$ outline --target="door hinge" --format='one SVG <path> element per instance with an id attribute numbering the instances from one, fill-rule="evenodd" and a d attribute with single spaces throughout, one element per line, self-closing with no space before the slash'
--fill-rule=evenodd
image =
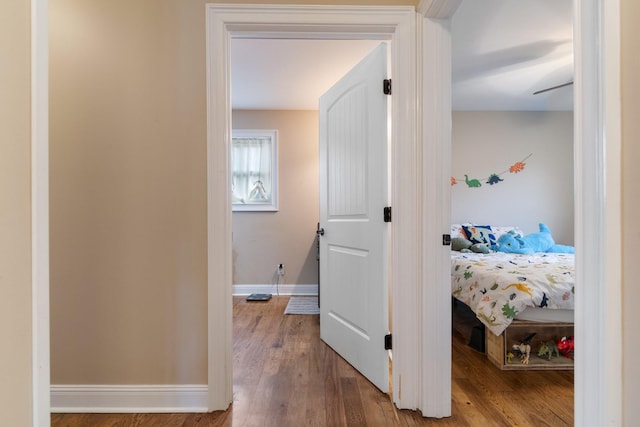
<path id="1" fill-rule="evenodd" d="M 442 243 L 444 246 L 448 246 L 451 245 L 451 238 L 450 234 L 443 234 L 442 239 Z"/>
<path id="2" fill-rule="evenodd" d="M 384 349 L 387 350 L 391 350 L 392 348 L 392 334 L 386 334 L 384 338 Z"/>
<path id="3" fill-rule="evenodd" d="M 392 83 L 391 79 L 384 79 L 383 82 L 383 93 L 387 95 L 391 95 L 392 93 Z"/>
<path id="4" fill-rule="evenodd" d="M 391 207 L 384 207 L 383 217 L 385 223 L 390 223 L 392 220 L 392 212 Z"/>

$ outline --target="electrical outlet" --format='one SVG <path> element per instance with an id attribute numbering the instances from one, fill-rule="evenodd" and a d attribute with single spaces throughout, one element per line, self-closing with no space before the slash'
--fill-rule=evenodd
<path id="1" fill-rule="evenodd" d="M 278 264 L 277 270 L 279 275 L 282 276 L 284 275 L 284 266 L 281 262 L 280 264 Z"/>

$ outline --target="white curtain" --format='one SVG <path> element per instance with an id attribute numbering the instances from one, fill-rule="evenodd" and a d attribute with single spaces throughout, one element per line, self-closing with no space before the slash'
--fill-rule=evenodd
<path id="1" fill-rule="evenodd" d="M 271 193 L 272 184 L 271 155 L 272 151 L 271 142 L 271 138 L 267 137 L 239 138 L 233 137 L 231 156 L 232 166 L 232 191 L 233 203 L 271 203 L 272 191 Z"/>

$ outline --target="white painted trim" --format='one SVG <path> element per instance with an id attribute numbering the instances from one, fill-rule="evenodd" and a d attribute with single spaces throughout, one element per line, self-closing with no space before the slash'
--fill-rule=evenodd
<path id="1" fill-rule="evenodd" d="M 419 155 L 421 146 L 417 132 L 420 113 L 417 71 L 421 53 L 417 48 L 417 15 L 413 11 L 408 17 L 410 21 L 399 25 L 392 42 L 392 77 L 394 86 L 392 100 L 391 187 L 391 204 L 394 210 L 391 241 L 391 261 L 392 331 L 394 339 L 392 379 L 393 401 L 401 409 L 421 410 L 418 394 L 421 386 L 418 374 L 420 365 L 419 352 L 419 328 L 420 308 L 417 302 L 422 283 L 421 272 L 421 206 L 423 195 L 419 178 L 422 174 L 422 166 Z"/>
<path id="2" fill-rule="evenodd" d="M 230 404 L 232 395 L 231 376 L 231 287 L 230 194 L 228 182 L 228 148 L 230 132 L 229 43 L 231 37 L 268 36 L 295 38 L 387 38 L 392 40 L 392 73 L 394 81 L 392 147 L 392 169 L 394 218 L 392 244 L 392 283 L 402 284 L 394 287 L 393 308 L 394 342 L 393 400 L 399 408 L 418 409 L 419 380 L 416 375 L 419 363 L 417 350 L 419 309 L 417 302 L 420 280 L 422 222 L 420 216 L 422 197 L 417 176 L 421 176 L 421 165 L 416 129 L 418 113 L 416 86 L 416 15 L 413 7 L 368 6 L 222 5 L 208 4 L 207 11 L 208 201 L 208 234 L 209 262 L 208 266 L 209 320 L 209 409 L 224 409 Z"/>
<path id="3" fill-rule="evenodd" d="M 610 425 L 623 425 L 623 381 L 622 358 L 623 354 L 622 299 L 623 291 L 622 282 L 622 177 L 620 172 L 622 168 L 621 52 L 620 15 L 620 0 L 607 0 L 601 4 L 604 15 L 601 19 L 604 27 L 602 47 L 602 76 L 599 84 L 604 86 L 604 101 L 603 107 L 606 149 L 603 174 L 605 178 L 606 211 L 604 252 L 606 256 L 605 268 L 606 270 L 605 281 L 601 283 L 601 288 L 606 288 L 605 297 L 602 303 L 605 316 L 606 330 L 601 348 L 607 349 L 606 358 L 599 361 L 604 371 L 601 376 L 606 379 L 605 388 L 606 397 L 604 408 L 605 414 L 603 418 Z M 587 334 L 581 338 L 585 340 L 591 339 L 587 330 L 582 330 Z"/>
<path id="4" fill-rule="evenodd" d="M 425 286 L 421 298 L 422 376 L 421 405 L 424 413 L 438 418 L 451 416 L 451 329 L 450 246 L 443 246 L 442 235 L 450 233 L 451 203 L 450 199 L 451 151 L 451 46 L 450 23 L 449 19 L 424 19 L 422 40 L 424 53 L 422 70 L 423 100 L 423 171 L 423 188 L 425 196 L 423 203 L 423 236 L 424 254 L 422 266 Z"/>
<path id="5" fill-rule="evenodd" d="M 621 360 L 622 353 L 621 308 L 621 180 L 619 173 L 621 166 L 620 109 L 620 79 L 619 0 L 598 0 L 587 2 L 574 0 L 574 120 L 576 209 L 575 232 L 576 254 L 576 281 L 584 292 L 576 292 L 575 333 L 577 343 L 575 370 L 575 425 L 622 425 L 622 383 Z"/>
<path id="6" fill-rule="evenodd" d="M 49 392 L 50 378 L 49 289 L 49 159 L 48 146 L 49 125 L 48 110 L 48 57 L 48 0 L 31 0 L 31 162 L 31 220 L 32 316 L 32 425 L 43 427 L 50 425 L 50 396 Z"/>
<path id="7" fill-rule="evenodd" d="M 314 284 L 281 284 L 276 286 L 275 284 L 237 284 L 233 286 L 233 296 L 245 296 L 254 293 L 259 293 L 285 296 L 294 295 L 305 296 L 318 295 L 318 285 Z"/>
<path id="8" fill-rule="evenodd" d="M 232 273 L 232 236 L 230 178 L 231 105 L 230 98 L 230 35 L 221 16 L 215 13 L 211 5 L 206 5 L 207 123 L 207 208 L 208 252 L 208 396 L 208 410 L 226 410 L 232 402 L 233 395 L 232 384 L 232 297 L 231 293 Z"/>
<path id="9" fill-rule="evenodd" d="M 422 117 L 418 130 L 422 140 L 422 188 L 425 195 L 422 205 L 422 233 L 423 257 L 422 268 L 423 284 L 419 300 L 421 305 L 420 344 L 421 377 L 420 404 L 424 415 L 438 418 L 451 416 L 451 360 L 450 247 L 442 245 L 442 234 L 450 234 L 451 201 L 450 195 L 451 157 L 451 40 L 450 20 L 463 0 L 421 0 L 418 6 L 422 28 L 419 39 L 421 43 L 422 61 L 419 71 L 421 89 Z"/>
<path id="10" fill-rule="evenodd" d="M 51 393 L 52 413 L 162 413 L 207 412 L 208 387 L 204 385 L 51 385 Z"/>

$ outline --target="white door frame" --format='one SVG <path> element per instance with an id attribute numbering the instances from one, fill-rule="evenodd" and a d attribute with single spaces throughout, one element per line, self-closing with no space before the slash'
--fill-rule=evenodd
<path id="1" fill-rule="evenodd" d="M 621 164 L 620 55 L 620 0 L 574 0 L 574 117 L 576 212 L 575 234 L 576 254 L 576 283 L 586 292 L 576 292 L 575 334 L 578 345 L 575 367 L 575 425 L 622 425 L 622 333 L 621 198 L 622 192 L 620 172 Z"/>
<path id="2" fill-rule="evenodd" d="M 232 349 L 231 206 L 228 151 L 231 131 L 230 66 L 230 41 L 232 37 L 330 38 L 337 39 L 390 39 L 392 43 L 392 75 L 394 82 L 392 101 L 392 144 L 391 165 L 393 219 L 392 254 L 393 311 L 392 320 L 394 328 L 393 401 L 399 408 L 420 409 L 418 398 L 420 383 L 415 373 L 421 371 L 417 341 L 418 333 L 419 308 L 416 303 L 421 285 L 421 247 L 420 240 L 422 196 L 418 177 L 422 175 L 417 129 L 418 107 L 416 30 L 417 16 L 413 7 L 360 6 L 230 5 L 207 4 L 206 9 L 207 35 L 207 158 L 208 180 L 208 312 L 209 410 L 226 409 L 232 401 Z"/>
<path id="3" fill-rule="evenodd" d="M 621 168 L 620 95 L 620 0 L 574 0 L 574 124 L 576 281 L 580 285 L 576 294 L 575 333 L 577 343 L 575 373 L 575 425 L 622 425 L 622 353 L 621 300 L 622 289 L 621 270 L 621 179 L 618 172 Z M 429 151 L 441 164 L 428 165 L 426 155 L 423 169 L 428 173 L 425 184 L 449 177 L 451 136 L 448 128 L 450 119 L 441 115 L 450 96 L 450 71 L 446 71 L 451 61 L 450 21 L 462 0 L 422 0 L 417 9 L 424 18 L 423 44 L 424 62 L 422 81 L 425 106 L 423 120 L 425 153 Z M 431 330 L 429 324 L 450 315 L 450 308 L 432 303 L 442 299 L 437 286 L 427 286 L 422 304 L 423 330 Z M 423 351 L 423 366 L 432 357 L 434 369 L 422 373 L 423 397 L 428 401 L 437 377 L 436 370 L 450 366 L 450 356 L 431 354 L 426 347 Z M 437 232 L 449 232 L 441 222 L 446 210 L 429 211 L 425 209 L 425 254 L 429 253 L 429 242 L 437 238 Z M 450 191 L 439 182 L 427 188 L 425 203 L 450 205 Z M 449 282 L 436 267 L 433 274 L 424 278 L 437 284 Z M 431 252 L 432 260 L 437 252 Z"/>
<path id="4" fill-rule="evenodd" d="M 32 425 L 43 427 L 50 425 L 50 362 L 49 257 L 49 77 L 48 31 L 49 27 L 48 0 L 31 0 L 31 20 L 30 24 L 31 36 L 31 216 L 31 277 L 32 303 L 31 307 L 32 321 L 32 376 L 31 380 L 32 392 Z"/>
<path id="5" fill-rule="evenodd" d="M 420 122 L 422 139 L 422 168 L 424 172 L 421 181 L 424 198 L 422 202 L 422 234 L 423 256 L 421 265 L 423 280 L 420 299 L 420 361 L 423 368 L 421 374 L 420 406 L 424 415 L 436 417 L 447 417 L 451 415 L 451 325 L 450 246 L 443 245 L 442 236 L 450 233 L 451 215 L 450 186 L 451 166 L 451 48 L 450 19 L 462 0 L 422 1 L 417 10 L 424 17 L 418 39 L 422 53 L 422 62 L 419 68 L 423 108 Z"/>

